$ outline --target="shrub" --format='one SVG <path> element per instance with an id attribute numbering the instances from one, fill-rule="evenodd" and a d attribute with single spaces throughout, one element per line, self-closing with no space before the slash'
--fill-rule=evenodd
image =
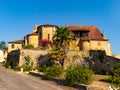
<path id="1" fill-rule="evenodd" d="M 31 44 L 27 44 L 29 45 L 25 45 L 24 48 L 25 49 L 34 49 L 34 46 Z"/>
<path id="2" fill-rule="evenodd" d="M 11 68 L 10 62 L 9 61 L 5 61 L 7 62 L 4 62 L 3 66 L 6 68 Z"/>
<path id="3" fill-rule="evenodd" d="M 109 79 L 111 82 L 120 86 L 120 63 L 116 64 L 113 68 L 111 72 L 111 77 L 110 75 Z"/>
<path id="4" fill-rule="evenodd" d="M 46 78 L 51 80 L 53 77 L 58 77 L 62 74 L 62 70 L 61 67 L 53 65 L 54 66 L 48 67 L 47 67 L 44 73 Z"/>
<path id="5" fill-rule="evenodd" d="M 30 63 L 31 59 L 29 55 L 27 56 L 25 56 L 24 59 L 25 65 L 23 67 L 23 71 L 31 71 L 33 66 L 33 62 L 31 62 Z"/>
<path id="6" fill-rule="evenodd" d="M 52 51 L 49 53 L 48 54 L 48 55 L 50 59 L 52 64 L 59 65 L 63 66 L 61 67 L 63 68 L 65 57 L 66 59 L 67 55 L 64 51 L 59 50 L 57 51 Z"/>
<path id="7" fill-rule="evenodd" d="M 86 84 L 90 84 L 91 83 L 93 79 L 92 80 L 93 71 L 88 68 L 88 67 L 80 65 L 73 65 L 69 67 L 68 68 L 66 71 L 66 77 L 65 75 L 67 84 L 71 84 L 69 85 L 73 84 L 78 83 Z"/>
<path id="8" fill-rule="evenodd" d="M 27 65 L 27 67 L 30 63 L 30 61 L 31 59 L 29 55 L 24 57 L 25 65 Z"/>
<path id="9" fill-rule="evenodd" d="M 38 67 L 38 71 L 41 72 L 45 72 L 45 71 L 47 67 L 46 65 L 41 65 Z"/>
<path id="10" fill-rule="evenodd" d="M 44 48 L 48 47 L 49 44 L 51 47 L 52 43 L 51 40 L 43 39 L 44 40 L 40 40 L 40 46 L 44 47 Z"/>
<path id="11" fill-rule="evenodd" d="M 52 49 L 54 51 L 56 51 L 60 49 L 56 46 L 53 46 Z"/>
<path id="12" fill-rule="evenodd" d="M 23 71 L 31 71 L 32 69 L 32 67 L 30 66 L 23 66 Z"/>
<path id="13" fill-rule="evenodd" d="M 16 66 L 15 69 L 15 71 L 21 71 L 22 66 Z"/>

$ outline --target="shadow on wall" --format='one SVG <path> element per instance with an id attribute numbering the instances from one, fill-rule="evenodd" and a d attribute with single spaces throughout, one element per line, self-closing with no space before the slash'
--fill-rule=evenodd
<path id="1" fill-rule="evenodd" d="M 89 57 L 85 57 L 85 62 L 88 62 L 89 63 L 89 67 L 93 70 L 95 70 L 93 71 L 97 74 L 108 74 L 115 65 L 120 62 L 120 59 L 114 58 L 116 57 L 108 56 L 106 55 L 105 51 L 99 50 L 91 50 L 89 54 Z"/>
<path id="2" fill-rule="evenodd" d="M 14 68 L 19 65 L 20 55 L 20 50 L 13 50 L 15 51 L 10 51 L 12 52 L 8 53 L 7 60 L 10 64 L 11 68 Z"/>
<path id="3" fill-rule="evenodd" d="M 46 65 L 50 66 L 48 65 L 52 63 L 50 62 L 48 54 L 45 55 L 41 55 L 37 58 L 38 62 L 37 64 L 39 65 L 37 66 L 42 65 Z"/>

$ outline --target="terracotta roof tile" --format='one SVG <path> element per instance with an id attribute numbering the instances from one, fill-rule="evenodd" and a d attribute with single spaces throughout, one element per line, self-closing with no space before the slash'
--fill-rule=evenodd
<path id="1" fill-rule="evenodd" d="M 27 34 L 26 36 L 38 35 L 39 34 L 35 32 L 33 33 Z"/>
<path id="2" fill-rule="evenodd" d="M 39 26 L 52 26 L 59 27 L 57 25 L 49 24 L 44 24 Z"/>
<path id="3" fill-rule="evenodd" d="M 68 30 L 75 31 L 89 31 L 89 35 L 88 33 L 89 39 L 96 40 L 108 40 L 108 39 L 104 37 L 104 36 L 96 26 L 79 26 L 67 25 L 66 28 L 67 26 Z"/>
<path id="4" fill-rule="evenodd" d="M 25 43 L 24 42 L 24 40 L 18 40 L 14 41 L 8 42 L 9 43 L 21 44 Z"/>

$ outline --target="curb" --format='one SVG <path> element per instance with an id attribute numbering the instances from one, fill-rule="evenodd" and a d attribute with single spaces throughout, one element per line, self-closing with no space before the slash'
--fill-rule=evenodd
<path id="1" fill-rule="evenodd" d="M 77 88 L 75 89 L 82 90 L 91 90 L 89 86 L 80 84 L 75 84 L 68 87 L 70 87 Z M 57 78 L 53 78 L 53 80 L 51 81 L 53 81 L 59 84 L 59 85 L 66 86 L 67 86 L 65 80 Z M 45 76 L 42 74 L 44 73 L 32 72 L 32 71 L 28 73 L 33 76 L 43 78 L 41 79 L 45 80 Z"/>

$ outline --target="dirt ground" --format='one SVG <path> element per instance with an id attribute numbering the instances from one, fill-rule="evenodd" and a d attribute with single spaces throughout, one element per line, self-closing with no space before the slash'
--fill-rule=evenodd
<path id="1" fill-rule="evenodd" d="M 94 75 L 94 80 L 92 84 L 90 86 L 91 89 L 94 90 L 109 90 L 109 83 L 104 81 L 108 78 L 108 76 L 102 75 Z"/>

